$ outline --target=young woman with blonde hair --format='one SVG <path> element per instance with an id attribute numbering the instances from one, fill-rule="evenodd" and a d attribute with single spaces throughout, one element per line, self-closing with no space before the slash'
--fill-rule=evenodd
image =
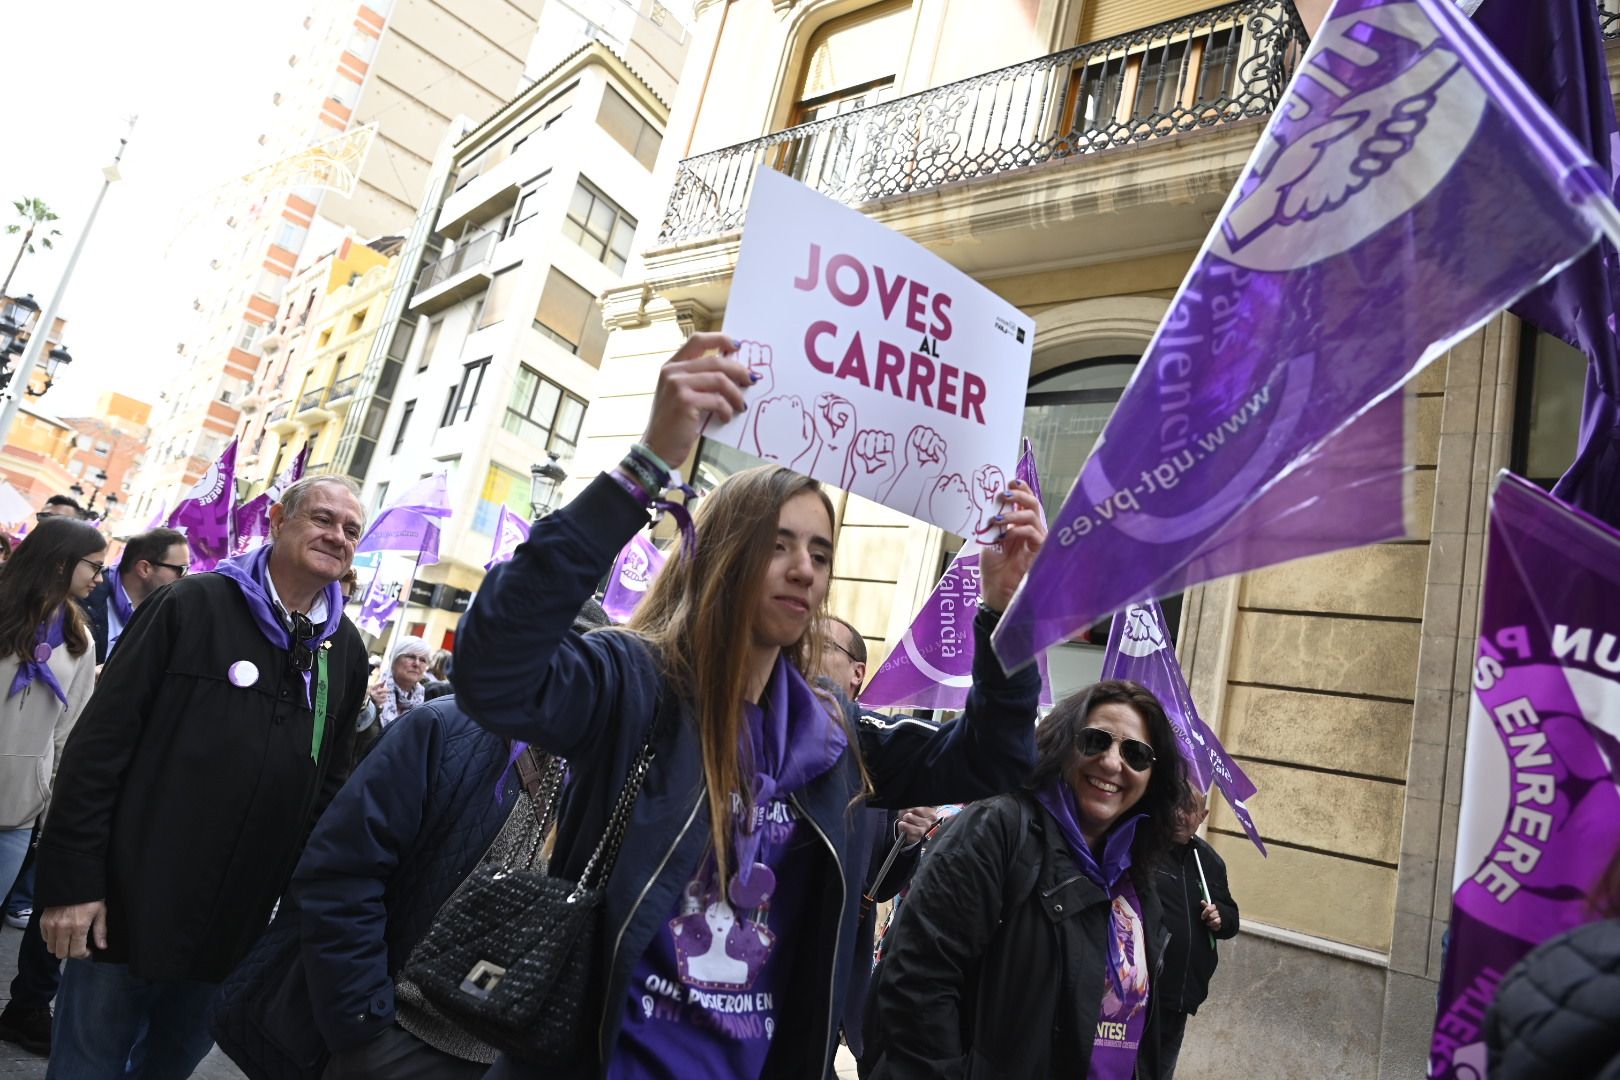
<path id="1" fill-rule="evenodd" d="M 1038 678 L 1032 668 L 1006 676 L 989 650 L 988 635 L 1046 535 L 1037 504 L 1025 486 L 1002 493 L 1003 544 L 985 553 L 973 691 L 964 718 L 945 728 L 868 716 L 810 683 L 834 558 L 833 506 L 816 482 L 775 466 L 737 473 L 699 502 L 695 539 L 682 539 L 627 630 L 571 634 L 569 621 L 628 540 L 644 527 L 668 462 L 685 462 L 709 417 L 723 422 L 744 409 L 749 375 L 728 338 L 699 333 L 663 366 L 644 438 L 619 467 L 596 478 L 570 505 L 540 520 L 512 560 L 492 570 L 461 626 L 454 679 L 460 704 L 484 727 L 567 757 L 573 776 L 562 806 L 553 873 L 578 878 L 649 732 L 653 758 L 605 893 L 605 927 L 589 1059 L 549 1076 L 775 1078 L 828 1076 L 838 1036 L 836 1018 L 857 959 L 855 929 L 868 844 L 855 809 L 862 800 L 895 808 L 979 798 L 1018 786 L 1031 765 Z M 502 1058 L 491 1077 L 539 1076 L 538 1067 Z"/>

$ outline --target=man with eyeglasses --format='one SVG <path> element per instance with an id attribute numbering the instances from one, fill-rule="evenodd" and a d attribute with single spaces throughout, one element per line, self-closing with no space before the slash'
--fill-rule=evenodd
<path id="1" fill-rule="evenodd" d="M 74 499 L 65 495 L 56 495 L 50 497 L 42 509 L 35 514 L 36 520 L 42 521 L 53 516 L 64 516 L 82 520 L 85 516 L 82 506 Z"/>
<path id="2" fill-rule="evenodd" d="M 190 554 L 183 532 L 160 527 L 129 539 L 119 565 L 106 567 L 100 580 L 81 604 L 91 628 L 98 666 L 104 663 L 136 609 L 159 588 L 185 575 Z M 11 998 L 0 1016 L 0 1040 L 15 1043 L 30 1051 L 48 1055 L 50 1050 L 51 1017 L 49 1010 L 60 984 L 61 961 L 50 953 L 40 933 L 40 913 L 30 909 L 17 956 L 17 972 L 11 984 Z"/>
<path id="3" fill-rule="evenodd" d="M 82 605 L 91 624 L 96 650 L 97 664 L 103 664 L 139 605 L 156 590 L 184 576 L 188 571 L 190 556 L 185 534 L 173 528 L 156 528 L 132 537 L 127 543 L 119 563 L 108 567 L 102 581 L 95 587 Z"/>
<path id="4" fill-rule="evenodd" d="M 365 523 L 357 491 L 347 479 L 317 475 L 290 486 L 270 512 L 270 543 L 159 589 L 134 610 L 66 747 L 38 853 L 36 893 L 44 939 L 54 954 L 67 960 L 57 1004 L 48 1077 L 94 1080 L 124 1076 L 127 1062 L 137 1075 L 187 1077 L 211 1046 L 205 1011 L 215 989 L 263 931 L 314 822 L 348 774 L 355 724 L 366 689 L 366 653 L 358 631 L 343 615 L 338 581 L 349 568 Z"/>

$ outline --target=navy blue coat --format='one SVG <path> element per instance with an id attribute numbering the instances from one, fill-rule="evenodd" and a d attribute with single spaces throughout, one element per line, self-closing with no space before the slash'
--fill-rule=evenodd
<path id="1" fill-rule="evenodd" d="M 444 902 L 487 851 L 512 809 L 519 786 L 515 769 L 507 770 L 508 742 L 477 727 L 457 708 L 454 697 L 443 697 L 401 715 L 355 770 L 312 832 L 276 922 L 221 990 L 213 1025 L 217 1041 L 250 1077 L 318 1078 L 327 1055 L 358 1045 L 394 1021 L 394 978 Z"/>
<path id="2" fill-rule="evenodd" d="M 577 878 L 603 831 L 609 812 L 653 721 L 663 680 L 658 662 L 639 637 L 623 632 L 572 633 L 569 623 L 626 542 L 648 523 L 647 511 L 611 479 L 601 475 L 567 506 L 539 520 L 512 560 L 492 568 L 460 627 L 454 681 L 463 707 L 483 726 L 504 736 L 521 739 L 569 759 L 572 778 L 561 805 L 558 840 L 551 866 L 560 877 Z M 811 878 L 821 889 L 794 935 L 813 976 L 794 979 L 781 1014 L 807 1019 L 777 1029 L 765 1068 L 767 1076 L 815 1078 L 829 1075 L 850 974 L 871 835 L 853 801 L 862 789 L 862 760 L 876 791 L 873 804 L 894 809 L 981 798 L 1017 787 L 1032 768 L 1038 679 L 1034 664 L 1010 676 L 1003 674 L 989 646 L 990 617 L 975 619 L 977 647 L 973 684 L 964 719 L 939 730 L 846 709 L 846 723 L 856 738 L 832 768 L 792 796 L 790 801 L 820 840 L 824 855 Z M 655 756 L 605 893 L 605 931 L 596 968 L 606 976 L 595 1040 L 598 1058 L 572 1075 L 598 1076 L 616 1043 L 631 974 L 707 855 L 710 830 L 698 739 L 687 703 L 679 720 L 654 737 Z M 490 1077 L 539 1075 L 538 1071 L 502 1058 Z"/>
<path id="3" fill-rule="evenodd" d="M 97 665 L 105 663 L 108 651 L 109 629 L 108 609 L 113 576 L 118 570 L 110 569 L 80 604 L 90 628 L 95 648 Z"/>

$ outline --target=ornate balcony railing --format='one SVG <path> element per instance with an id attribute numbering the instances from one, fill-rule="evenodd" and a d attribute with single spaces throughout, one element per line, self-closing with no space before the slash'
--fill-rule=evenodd
<path id="1" fill-rule="evenodd" d="M 273 408 L 268 415 L 266 419 L 266 426 L 272 425 L 287 418 L 291 409 L 291 402 L 282 402 Z"/>
<path id="2" fill-rule="evenodd" d="M 1602 36 L 1607 39 L 1620 38 L 1620 0 L 1598 0 L 1599 12 Z"/>
<path id="3" fill-rule="evenodd" d="M 320 407 L 325 389 L 318 387 L 304 393 L 300 399 L 297 411 L 301 413 Z"/>
<path id="4" fill-rule="evenodd" d="M 1060 52 L 890 101 L 788 128 L 755 140 L 686 159 L 680 164 L 658 241 L 664 244 L 721 234 L 742 226 L 755 166 L 763 162 L 840 201 L 853 204 L 1147 141 L 1270 113 L 1279 102 L 1308 38 L 1291 0 L 1240 0 L 1208 11 Z"/>
<path id="5" fill-rule="evenodd" d="M 361 375 L 356 373 L 335 382 L 330 389 L 327 399 L 329 403 L 352 397 L 358 386 Z"/>
<path id="6" fill-rule="evenodd" d="M 470 269 L 482 263 L 492 254 L 499 237 L 495 231 L 487 231 L 459 244 L 455 250 L 423 268 L 418 279 L 416 293 L 421 293 L 431 289 L 465 270 Z"/>

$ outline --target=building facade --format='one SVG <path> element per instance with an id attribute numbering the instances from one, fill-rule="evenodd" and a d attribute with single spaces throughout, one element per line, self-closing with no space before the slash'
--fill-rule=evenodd
<path id="1" fill-rule="evenodd" d="M 610 330 L 571 483 L 614 465 L 643 427 L 658 365 L 690 332 L 722 328 L 754 168 L 775 167 L 916 239 L 1030 315 L 1037 327 L 1024 427 L 1039 455 L 1050 510 L 1061 503 L 1261 133 L 1308 36 L 1290 0 L 1243 0 L 1220 7 L 1182 0 L 711 0 L 697 4 L 690 69 L 676 96 L 658 174 L 668 198 L 661 223 L 643 223 L 629 280 L 602 300 Z M 1261 788 L 1249 804 L 1271 852 L 1262 859 L 1219 799 L 1208 827 L 1244 912 L 1244 934 L 1226 946 L 1211 1000 L 1189 1026 L 1182 1070 L 1196 1076 L 1416 1077 L 1424 1074 L 1450 893 L 1489 481 L 1504 466 L 1550 483 L 1572 456 L 1584 360 L 1504 315 L 1423 372 L 1407 391 L 1414 422 L 1410 538 L 1311 559 L 1198 587 L 1166 604 L 1201 712 Z M 961 540 L 859 498 L 836 496 L 838 551 L 830 606 L 868 636 L 877 663 L 907 624 Z M 1086 684 L 1100 668 L 1101 646 L 1070 642 L 1049 654 L 1060 693 Z M 687 466 L 709 483 L 751 460 L 704 444 Z"/>
<path id="2" fill-rule="evenodd" d="M 367 240 L 406 231 L 425 197 L 434 154 L 455 116 L 490 113 L 518 89 L 541 0 L 323 0 L 304 20 L 304 32 L 283 87 L 267 89 L 272 117 L 261 140 L 268 164 L 231 189 L 230 202 L 219 207 L 209 254 L 212 289 L 194 302 L 199 324 L 182 348 L 187 367 L 160 402 L 153 433 L 154 452 L 136 493 L 144 505 L 170 498 L 197 479 L 229 441 L 243 417 L 239 406 L 259 378 L 261 340 L 272 332 L 304 250 L 327 251 L 348 230 Z M 352 185 L 325 175 L 329 158 L 354 174 Z"/>
<path id="3" fill-rule="evenodd" d="M 571 469 L 587 402 L 599 393 L 598 370 L 606 334 L 596 297 L 621 285 L 639 218 L 662 206 L 652 175 L 668 110 L 658 90 L 600 40 L 594 39 L 569 54 L 454 146 L 440 200 L 428 205 L 405 250 L 417 239 L 423 263 L 395 289 L 399 315 L 380 329 L 372 354 L 382 360 L 374 384 L 361 383 L 362 410 L 351 411 L 334 468 L 362 480 L 368 509 L 375 510 L 425 476 L 446 471 L 456 515 L 443 524 L 439 562 L 417 573 L 416 601 L 402 616 L 403 625 L 437 647 L 453 641 L 454 628 L 488 561 L 502 505 L 526 516 L 531 513 L 531 468 L 552 461 Z"/>
<path id="4" fill-rule="evenodd" d="M 69 490 L 88 509 L 98 514 L 113 535 L 122 535 L 143 529 L 148 519 L 130 520 L 130 491 L 136 473 L 144 464 L 152 405 L 117 392 L 102 393 L 91 416 L 63 418 L 77 435 L 66 469 L 75 479 Z"/>

